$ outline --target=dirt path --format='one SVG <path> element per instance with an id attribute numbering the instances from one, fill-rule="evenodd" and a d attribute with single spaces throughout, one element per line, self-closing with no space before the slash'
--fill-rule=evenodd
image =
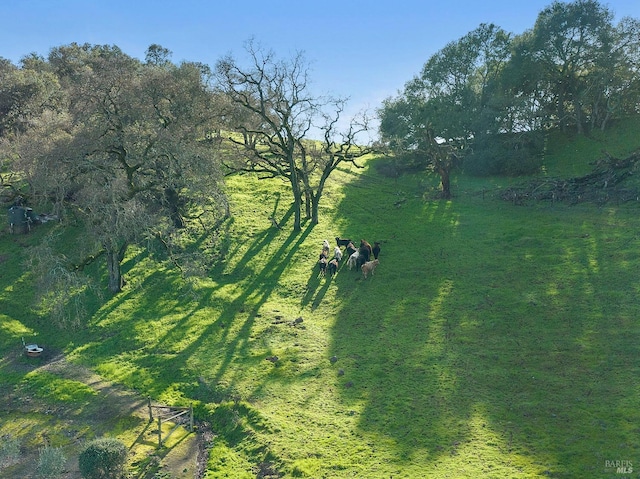
<path id="1" fill-rule="evenodd" d="M 88 439 L 83 431 L 93 431 L 98 435 L 109 433 L 114 424 L 135 424 L 143 426 L 130 448 L 132 464 L 150 463 L 159 467 L 168 479 L 202 479 L 206 467 L 207 449 L 211 434 L 206 427 L 201 427 L 198 434 L 183 434 L 184 438 L 168 448 L 164 448 L 160 454 L 156 454 L 155 445 L 157 430 L 149 421 L 148 400 L 132 391 L 109 382 L 89 369 L 69 362 L 62 354 L 52 354 L 48 357 L 38 359 L 39 363 L 30 364 L 21 359 L 22 350 L 8 354 L 3 358 L 8 372 L 27 374 L 32 371 L 47 373 L 63 379 L 81 382 L 93 390 L 96 395 L 83 407 L 79 408 L 51 405 L 42 400 L 31 397 L 19 388 L 9 391 L 0 391 L 0 416 L 10 422 L 12 415 L 15 419 L 43 414 L 55 416 L 56 422 L 71 443 L 65 450 L 77 450 Z M 23 446 L 19 463 L 0 471 L 0 477 L 30 477 L 37 459 L 37 448 Z M 77 456 L 69 458 L 65 479 L 77 479 L 81 477 L 78 469 Z M 134 479 L 146 479 L 154 476 L 154 467 L 139 467 Z M 46 432 L 41 432 L 42 442 L 48 442 Z"/>

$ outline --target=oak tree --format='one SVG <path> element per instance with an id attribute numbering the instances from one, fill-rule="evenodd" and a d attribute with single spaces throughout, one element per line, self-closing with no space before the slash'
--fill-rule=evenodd
<path id="1" fill-rule="evenodd" d="M 309 66 L 303 54 L 299 52 L 289 59 L 281 60 L 271 51 L 263 48 L 251 39 L 246 46 L 250 64 L 242 67 L 233 56 L 227 56 L 216 63 L 216 71 L 219 90 L 227 96 L 230 107 L 227 111 L 226 123 L 230 133 L 225 139 L 238 148 L 232 162 L 226 163 L 233 171 L 255 173 L 261 178 L 281 178 L 289 183 L 293 198 L 294 230 L 301 230 L 303 206 L 313 224 L 319 223 L 318 208 L 326 182 L 332 173 L 341 163 L 348 162 L 357 166 L 356 160 L 372 150 L 369 146 L 357 143 L 360 134 L 368 130 L 369 126 L 365 116 L 350 121 L 346 128 L 338 128 L 344 110 L 345 100 L 315 95 L 311 90 Z M 313 139 L 313 133 L 321 137 Z"/>
<path id="2" fill-rule="evenodd" d="M 17 155 L 24 159 L 25 171 L 37 193 L 63 205 L 61 211 L 69 211 L 85 225 L 87 243 L 94 249 L 87 252 L 87 258 L 106 257 L 109 290 L 117 294 L 123 286 L 121 264 L 130 245 L 150 237 L 165 239 L 184 225 L 186 217 L 208 211 L 217 216 L 224 198 L 217 160 L 206 142 L 201 141 L 216 119 L 210 106 L 211 92 L 202 77 L 208 72 L 203 65 L 186 62 L 176 65 L 166 59 L 167 52 L 156 45 L 145 63 L 126 55 L 118 47 L 71 44 L 51 50 L 48 63 L 65 91 L 67 101 L 65 111 L 50 116 L 15 145 Z M 81 258 L 75 265 L 86 263 Z"/>

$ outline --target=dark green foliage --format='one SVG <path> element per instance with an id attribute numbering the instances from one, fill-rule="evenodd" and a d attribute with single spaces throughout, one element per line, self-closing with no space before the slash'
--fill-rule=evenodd
<path id="1" fill-rule="evenodd" d="M 492 24 L 484 24 L 455 41 L 451 42 L 427 60 L 421 72 L 408 82 L 401 94 L 385 100 L 379 110 L 381 142 L 396 155 L 423 150 L 423 155 L 431 162 L 439 148 L 423 149 L 431 129 L 440 146 L 449 144 L 458 159 L 464 158 L 466 172 L 475 176 L 501 175 L 516 176 L 537 173 L 541 167 L 542 137 L 548 129 L 559 128 L 564 132 L 573 131 L 579 135 L 591 135 L 604 130 L 614 121 L 636 111 L 639 90 L 634 67 L 640 42 L 640 21 L 626 17 L 617 26 L 613 22 L 613 12 L 595 0 L 579 0 L 572 2 L 554 2 L 540 13 L 533 28 L 519 35 L 513 35 Z M 451 169 L 436 167 L 433 171 L 442 175 L 442 186 L 446 186 Z"/>
<path id="2" fill-rule="evenodd" d="M 127 448 L 121 441 L 114 438 L 101 438 L 90 442 L 82 452 L 79 457 L 79 467 L 83 478 L 88 479 L 118 479 L 123 477 L 128 452 Z"/>
<path id="3" fill-rule="evenodd" d="M 379 162 L 375 164 L 376 170 L 385 176 L 396 176 L 400 174 L 409 174 L 423 172 L 428 168 L 429 164 L 427 157 L 423 154 L 416 152 L 407 152 L 396 157 L 391 157 L 389 162 Z"/>
<path id="4" fill-rule="evenodd" d="M 10 172 L 24 179 L 29 187 L 24 196 L 32 202 L 55 203 L 51 207 L 61 213 L 63 222 L 71 218 L 85 220 L 86 232 L 82 249 L 64 258 L 57 267 L 42 268 L 36 274 L 42 277 L 42 270 L 62 272 L 52 281 L 40 281 L 53 296 L 59 290 L 78 291 L 76 279 L 87 265 L 98 259 L 107 263 L 107 286 L 111 293 L 118 293 L 124 284 L 122 262 L 128 248 L 145 242 L 151 236 L 161 236 L 166 247 L 170 248 L 187 224 L 187 219 L 198 217 L 202 222 L 213 216 L 215 221 L 223 215 L 224 196 L 219 188 L 221 180 L 217 162 L 210 146 L 199 141 L 207 132 L 215 127 L 219 112 L 210 106 L 214 96 L 203 82 L 203 65 L 184 62 L 176 65 L 168 61 L 169 51 L 157 45 L 150 47 L 148 63 L 143 63 L 114 47 L 73 44 L 52 49 L 47 62 L 30 62 L 21 68 L 0 64 L 0 113 L 9 107 L 21 120 L 25 107 L 30 111 L 26 126 L 0 121 L 0 137 L 4 130 L 24 131 L 19 135 L 8 135 L 2 145 L 0 156 Z M 21 88 L 30 77 L 49 87 L 40 92 L 28 90 L 16 101 L 5 108 L 3 97 L 9 87 Z M 45 94 L 50 90 L 69 100 L 55 108 L 50 106 L 33 109 L 30 104 L 55 105 Z M 57 258 L 46 257 L 42 263 L 53 264 Z M 9 183 L 3 175 L 1 184 Z"/>
<path id="5" fill-rule="evenodd" d="M 495 135 L 488 135 L 478 139 L 473 146 L 473 152 L 465 158 L 464 169 L 466 173 L 476 176 L 488 176 L 495 175 L 516 176 L 533 174 L 539 171 L 542 165 L 544 142 L 543 133 L 533 131 L 520 133 Z"/>

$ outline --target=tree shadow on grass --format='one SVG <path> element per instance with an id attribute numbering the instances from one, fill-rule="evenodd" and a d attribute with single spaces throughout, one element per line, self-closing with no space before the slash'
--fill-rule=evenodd
<path id="1" fill-rule="evenodd" d="M 241 328 L 234 330 L 235 337 L 231 341 L 227 341 L 230 328 L 225 328 L 220 340 L 226 343 L 226 356 L 217 368 L 216 380 L 220 379 L 230 365 L 233 357 L 237 355 L 245 355 L 247 343 L 252 325 L 259 313 L 260 309 L 269 298 L 277 285 L 278 280 L 291 261 L 292 257 L 313 229 L 313 225 L 309 225 L 301 232 L 291 232 L 271 258 L 255 277 L 243 288 L 241 293 L 225 307 L 217 322 L 229 324 L 230 322 L 238 320 L 238 313 L 248 314 Z"/>
<path id="2" fill-rule="evenodd" d="M 270 227 L 265 229 L 254 237 L 248 248 L 243 244 L 236 245 L 236 249 L 229 252 L 225 260 L 217 263 L 211 272 L 211 277 L 222 284 L 232 280 L 234 278 L 243 279 L 248 275 L 253 274 L 253 270 L 247 268 L 250 264 L 255 263 L 255 259 L 262 254 L 266 247 L 282 235 L 282 231 L 275 227 Z M 281 226 L 287 223 L 293 214 L 293 207 L 291 206 L 285 213 L 280 221 Z M 292 241 L 291 237 L 296 235 L 292 233 L 287 239 L 283 240 L 283 247 L 286 247 L 288 242 Z M 232 258 L 238 254 L 242 254 L 241 258 L 236 261 Z M 229 262 L 234 260 L 232 267 L 230 269 Z"/>
<path id="3" fill-rule="evenodd" d="M 155 347 L 159 352 L 171 347 L 172 341 L 179 341 L 192 318 L 192 314 L 207 306 L 209 301 L 215 290 L 226 285 L 246 280 L 254 275 L 254 269 L 249 267 L 262 252 L 264 247 L 272 242 L 280 233 L 276 228 L 267 228 L 256 236 L 249 247 L 244 250 L 240 259 L 236 260 L 231 268 L 225 263 L 216 266 L 211 274 L 217 281 L 217 286 L 211 287 L 203 294 L 195 307 L 189 304 L 193 298 L 188 297 L 182 302 L 183 279 L 177 270 L 157 270 L 141 279 L 137 284 L 124 290 L 98 311 L 93 317 L 94 331 L 109 319 L 111 314 L 134 297 L 138 298 L 141 290 L 146 291 L 145 296 L 137 300 L 137 312 L 148 320 L 153 321 L 189 307 L 192 313 L 187 313 L 169 330 L 174 332 L 159 340 Z M 114 331 L 112 327 L 107 328 L 106 335 L 99 337 L 101 344 L 96 345 L 103 353 L 96 354 L 96 358 L 107 356 L 109 351 L 118 351 L 122 349 L 122 341 L 130 342 L 132 350 L 141 342 L 139 337 L 129 329 L 143 318 L 139 316 L 126 316 L 122 318 L 122 327 Z M 269 265 L 265 265 L 261 275 L 250 282 L 252 286 L 266 275 Z M 285 250 L 296 235 L 291 233 L 288 239 L 283 242 L 281 250 Z M 149 256 L 145 254 L 136 254 L 135 259 L 139 261 Z M 229 252 L 228 259 L 232 259 L 234 254 L 238 254 L 239 250 Z M 132 267 L 132 258 L 125 262 L 127 269 Z M 284 216 L 285 220 L 291 216 L 293 207 Z M 167 284 L 174 284 L 175 288 L 167 290 Z M 271 265 L 278 261 L 278 258 L 273 258 Z M 229 271 L 223 271 L 226 266 Z"/>
<path id="4" fill-rule="evenodd" d="M 341 269 L 344 269 L 342 263 L 336 274 L 330 275 L 327 271 L 324 275 L 320 275 L 318 265 L 315 265 L 306 284 L 305 293 L 302 298 L 301 303 L 303 307 L 311 305 L 311 309 L 314 310 L 318 308 L 324 299 L 326 294 L 332 283 L 337 280 Z"/>
<path id="5" fill-rule="evenodd" d="M 182 383 L 181 387 L 189 388 L 189 384 L 198 377 L 186 377 L 187 364 L 205 343 L 215 337 L 217 343 L 224 344 L 224 356 L 216 356 L 216 367 L 214 373 L 209 369 L 214 384 L 225 374 L 234 357 L 246 355 L 252 327 L 256 318 L 261 316 L 260 309 L 273 293 L 284 270 L 290 265 L 292 258 L 314 227 L 310 223 L 302 232 L 286 232 L 271 228 L 259 234 L 244 252 L 242 257 L 235 261 L 227 273 L 218 278 L 216 286 L 205 288 L 199 300 L 195 303 L 189 301 L 188 309 L 178 315 L 178 319 L 168 327 L 160 324 L 157 328 L 167 332 L 144 345 L 144 338 L 140 338 L 140 317 L 123 319 L 122 327 L 111 337 L 107 337 L 87 348 L 83 354 L 97 365 L 119 351 L 123 351 L 123 341 L 130 345 L 144 348 L 138 358 L 128 355 L 127 360 L 134 365 L 129 372 L 123 372 L 120 380 L 128 384 L 139 384 L 140 389 L 146 391 L 153 397 L 157 397 L 174 384 Z M 178 296 L 160 297 L 154 294 L 155 285 L 164 289 L 163 281 L 155 282 L 150 278 L 145 297 L 136 306 L 137 311 L 149 316 L 150 326 L 153 330 L 153 322 L 177 313 L 181 309 Z M 218 317 L 204 320 L 197 315 L 210 308 L 216 290 L 230 286 L 238 292 L 232 299 L 225 301 Z M 269 257 L 257 259 L 257 255 L 264 255 L 264 249 L 269 244 L 279 244 Z M 131 329 L 137 327 L 138 333 Z"/>
<path id="6" fill-rule="evenodd" d="M 319 267 L 316 263 L 312 269 L 305 288 L 305 292 L 300 302 L 302 307 L 311 306 L 312 311 L 317 309 L 323 301 L 332 283 L 334 283 L 343 287 L 343 291 L 347 291 L 352 282 L 361 280 L 362 276 L 358 269 L 349 269 L 347 265 L 347 259 L 343 258 L 335 274 L 331 276 L 328 271 L 324 275 L 320 275 L 319 271 Z M 343 292 L 342 300 L 348 298 Z"/>
<path id="7" fill-rule="evenodd" d="M 495 206 L 495 210 L 482 213 L 482 205 L 470 205 L 464 201 L 424 203 L 420 198 L 404 202 L 400 213 L 364 185 L 353 196 L 345 195 L 344 204 L 350 204 L 379 202 L 379 215 L 389 214 L 380 237 L 400 236 L 405 245 L 389 244 L 374 280 L 359 282 L 354 293 L 338 281 L 337 285 L 351 295 L 341 305 L 333 332 L 331 354 L 344 359 L 343 398 L 347 404 L 366 402 L 358 421 L 362 432 L 380 434 L 394 440 L 399 460 L 410 462 L 416 452 L 434 462 L 468 451 L 476 454 L 489 444 L 507 464 L 517 456 L 526 458 L 530 470 L 560 477 L 602 474 L 606 457 L 636 458 L 640 451 L 640 445 L 628 426 L 639 420 L 640 395 L 628 388 L 635 371 L 640 371 L 640 360 L 632 344 L 640 344 L 640 328 L 633 323 L 630 301 L 616 301 L 617 292 L 608 285 L 614 281 L 640 291 L 640 282 L 626 263 L 608 260 L 616 252 L 611 239 L 617 235 L 608 226 L 583 231 L 592 216 L 550 211 L 542 213 Z M 594 225 L 607 220 L 607 214 L 593 209 Z M 545 221 L 558 224 L 547 232 L 540 231 Z M 363 224 L 365 218 L 352 217 L 353 225 Z M 423 253 L 417 248 L 407 248 L 406 244 L 421 245 Z"/>

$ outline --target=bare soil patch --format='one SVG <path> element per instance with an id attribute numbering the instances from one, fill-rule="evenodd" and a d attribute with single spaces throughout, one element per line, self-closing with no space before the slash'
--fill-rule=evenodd
<path id="1" fill-rule="evenodd" d="M 0 477 L 31 477 L 37 464 L 38 448 L 50 443 L 50 435 L 47 431 L 47 424 L 56 429 L 57 444 L 62 434 L 66 439 L 66 444 L 60 445 L 69 459 L 64 477 L 68 479 L 81 479 L 77 461 L 77 455 L 83 444 L 94 437 L 112 433 L 115 426 L 119 434 L 124 423 L 140 430 L 130 447 L 132 464 L 144 464 L 133 477 L 137 479 L 152 479 L 160 470 L 162 479 L 190 479 L 203 477 L 206 465 L 207 447 L 212 433 L 205 427 L 197 434 L 190 434 L 172 447 L 156 451 L 157 427 L 150 422 L 147 399 L 132 391 L 106 380 L 88 368 L 69 362 L 61 352 L 47 350 L 39 358 L 26 358 L 22 348 L 16 348 L 3 357 L 4 370 L 8 373 L 27 374 L 32 371 L 42 371 L 63 379 L 78 381 L 91 388 L 96 394 L 83 406 L 73 405 L 50 404 L 30 392 L 19 387 L 0 386 L 0 425 L 14 421 L 15 425 L 21 421 L 29 424 L 30 431 L 20 430 L 27 433 L 21 440 L 22 447 L 19 462 L 0 470 Z M 38 418 L 43 418 L 38 427 Z"/>

